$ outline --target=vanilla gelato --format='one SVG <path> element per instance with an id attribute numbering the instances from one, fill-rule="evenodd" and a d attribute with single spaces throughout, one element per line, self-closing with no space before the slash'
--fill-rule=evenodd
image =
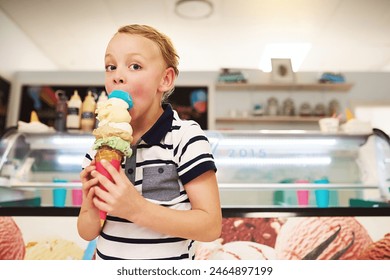
<path id="1" fill-rule="evenodd" d="M 222 244 L 220 239 L 213 242 L 205 243 L 200 243 L 197 248 L 195 255 L 195 260 L 275 260 L 276 256 L 273 248 L 266 245 L 260 244 L 255 242 L 245 241 L 236 241 Z"/>
<path id="2" fill-rule="evenodd" d="M 27 243 L 26 248 L 25 260 L 81 260 L 84 254 L 84 250 L 74 242 L 59 238 L 51 238 L 53 239 L 48 239 L 36 241 L 31 241 Z"/>

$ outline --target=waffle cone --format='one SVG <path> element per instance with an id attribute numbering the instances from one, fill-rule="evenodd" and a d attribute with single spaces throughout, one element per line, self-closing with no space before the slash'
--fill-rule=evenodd
<path id="1" fill-rule="evenodd" d="M 110 148 L 106 146 L 104 146 L 98 150 L 95 156 L 95 160 L 98 162 L 99 162 L 104 159 L 111 163 L 112 160 L 116 160 L 120 162 L 122 161 L 123 155 L 120 151 Z"/>

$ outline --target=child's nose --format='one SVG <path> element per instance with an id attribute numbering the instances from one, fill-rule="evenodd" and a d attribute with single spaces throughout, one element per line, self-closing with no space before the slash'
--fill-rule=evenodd
<path id="1" fill-rule="evenodd" d="M 122 84 L 126 82 L 125 75 L 123 75 L 123 73 L 119 70 L 121 69 L 117 69 L 117 70 L 114 77 L 114 83 L 117 84 Z"/>
<path id="2" fill-rule="evenodd" d="M 121 76 L 117 75 L 119 76 L 114 77 L 114 83 L 117 84 L 121 84 L 125 83 L 125 79 Z"/>

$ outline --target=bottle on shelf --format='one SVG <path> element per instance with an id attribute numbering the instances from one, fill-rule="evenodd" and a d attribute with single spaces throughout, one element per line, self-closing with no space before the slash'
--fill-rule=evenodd
<path id="1" fill-rule="evenodd" d="M 91 91 L 88 91 L 88 93 L 84 100 L 82 104 L 81 121 L 81 130 L 85 132 L 90 132 L 93 130 L 95 122 L 95 114 L 96 104 L 94 96 L 93 96 Z"/>
<path id="2" fill-rule="evenodd" d="M 66 131 L 67 108 L 68 107 L 67 102 L 67 97 L 65 92 L 61 90 L 56 90 L 55 94 L 57 98 L 56 111 L 55 124 L 54 124 L 56 131 L 62 132 Z"/>
<path id="3" fill-rule="evenodd" d="M 99 105 L 103 102 L 107 101 L 108 99 L 108 97 L 105 91 L 102 91 L 99 96 L 97 103 L 97 106 L 95 107 L 99 108 Z M 95 128 L 99 126 L 98 125 L 99 122 L 96 118 L 95 124 Z"/>
<path id="4" fill-rule="evenodd" d="M 67 113 L 66 126 L 68 130 L 79 130 L 80 128 L 81 108 L 82 102 L 77 90 L 76 89 L 68 102 L 68 109 Z"/>

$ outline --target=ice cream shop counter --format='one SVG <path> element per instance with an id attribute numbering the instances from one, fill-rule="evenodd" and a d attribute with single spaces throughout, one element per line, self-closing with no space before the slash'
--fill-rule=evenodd
<path id="1" fill-rule="evenodd" d="M 389 136 L 375 128 L 371 134 L 348 134 L 344 133 L 326 134 L 315 131 L 206 131 L 218 169 L 217 174 L 223 207 L 343 207 L 386 206 L 390 200 L 390 153 Z M 93 146 L 94 138 L 91 134 L 79 133 L 22 133 L 12 129 L 2 137 L 0 144 L 0 205 L 41 206 L 77 206 L 80 202 L 80 189 L 79 174 L 85 153 Z"/>
<path id="2" fill-rule="evenodd" d="M 315 131 L 207 131 L 216 165 L 224 219 L 221 238 L 209 243 L 196 242 L 196 258 L 201 259 L 355 259 L 360 258 L 389 259 L 390 225 L 389 195 L 390 179 L 390 152 L 389 137 L 381 131 L 375 129 L 369 134 L 326 134 Z M 86 152 L 92 146 L 94 139 L 93 135 L 80 133 L 21 133 L 12 129 L 1 138 L 0 146 L 0 259 L 91 259 L 94 255 L 94 243 L 81 240 L 77 233 L 76 223 L 80 202 L 80 188 L 79 175 L 81 163 Z"/>

